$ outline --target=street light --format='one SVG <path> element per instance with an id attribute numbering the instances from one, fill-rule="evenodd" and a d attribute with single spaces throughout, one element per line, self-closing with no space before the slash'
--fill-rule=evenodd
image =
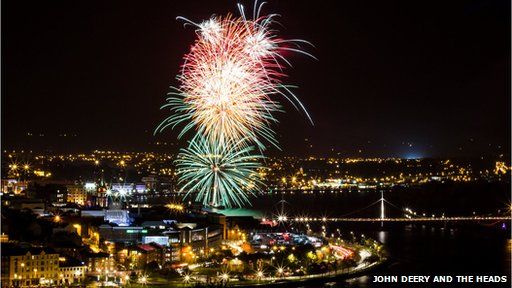
<path id="1" fill-rule="evenodd" d="M 139 283 L 143 284 L 141 285 L 146 285 L 147 283 L 147 276 L 144 275 L 139 278 Z"/>
<path id="2" fill-rule="evenodd" d="M 278 269 L 276 271 L 275 277 L 284 277 L 284 269 L 281 265 L 281 267 L 278 267 Z"/>
<path id="3" fill-rule="evenodd" d="M 221 275 L 222 280 L 225 281 L 229 280 L 229 275 L 226 273 L 225 273 Z"/>
<path id="4" fill-rule="evenodd" d="M 184 276 L 183 280 L 185 283 L 189 283 L 191 280 L 191 276 L 187 274 L 187 275 Z"/>

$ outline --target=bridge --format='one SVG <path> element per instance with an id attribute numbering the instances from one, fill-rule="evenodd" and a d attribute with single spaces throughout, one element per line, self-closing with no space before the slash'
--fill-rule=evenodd
<path id="1" fill-rule="evenodd" d="M 483 216 L 477 216 L 473 217 L 429 217 L 407 218 L 408 217 L 400 218 L 299 218 L 289 219 L 289 221 L 298 222 L 423 222 L 446 221 L 508 221 L 512 220 L 512 217 L 508 216 L 491 216 L 487 217 Z"/>
<path id="2" fill-rule="evenodd" d="M 402 211 L 402 209 L 385 199 L 383 191 L 381 191 L 381 198 L 377 201 L 363 208 L 351 212 L 340 217 L 324 217 L 320 218 L 302 217 L 289 218 L 280 215 L 277 220 L 280 222 L 286 221 L 293 222 L 359 222 L 436 222 L 454 222 L 475 221 L 479 222 L 488 221 L 512 221 L 512 215 L 504 216 L 457 216 L 445 217 L 444 215 L 440 217 L 435 217 L 433 214 L 432 217 L 419 216 L 410 209 L 406 208 L 404 217 L 396 217 L 390 218 L 386 217 L 384 202 Z M 380 203 L 380 217 L 368 218 L 345 217 L 366 209 Z M 284 209 L 282 208 L 282 213 Z"/>

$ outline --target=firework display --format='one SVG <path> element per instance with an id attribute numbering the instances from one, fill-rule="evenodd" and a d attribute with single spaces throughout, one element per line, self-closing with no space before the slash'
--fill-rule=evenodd
<path id="1" fill-rule="evenodd" d="M 251 187 L 242 188 L 243 179 L 250 174 L 248 170 L 256 168 L 256 163 L 244 162 L 249 157 L 262 158 L 249 155 L 255 145 L 261 153 L 270 144 L 277 147 L 277 141 L 271 125 L 277 121 L 273 114 L 281 110 L 278 97 L 282 97 L 312 120 L 303 105 L 291 91 L 289 86 L 282 83 L 282 79 L 286 76 L 284 70 L 289 61 L 283 56 L 286 51 L 297 52 L 312 56 L 300 49 L 300 44 L 309 43 L 299 39 L 286 40 L 279 38 L 271 27 L 276 14 L 259 17 L 264 3 L 255 3 L 252 20 L 247 18 L 242 5 L 238 5 L 241 16 L 237 18 L 230 15 L 223 17 L 217 16 L 198 24 L 182 17 L 177 17 L 196 27 L 197 38 L 190 50 L 184 57 L 184 63 L 177 78 L 179 86 L 173 87 L 162 109 L 169 109 L 172 114 L 157 127 L 156 133 L 169 127 L 182 129 L 178 137 L 182 137 L 188 132 L 193 133 L 189 148 L 182 151 L 177 161 L 182 189 L 198 193 L 197 199 L 203 199 L 205 203 L 229 206 L 233 203 L 239 206 L 249 202 L 245 193 L 251 193 Z M 219 167 L 209 162 L 223 161 L 230 158 L 230 169 L 245 171 L 238 173 L 195 171 L 186 165 L 197 168 L 210 163 L 211 167 Z M 212 149 L 222 153 L 218 158 L 209 156 Z M 224 180 L 214 180 L 222 175 Z M 235 179 L 228 179 L 232 175 L 236 175 Z"/>
<path id="2" fill-rule="evenodd" d="M 197 193 L 196 197 L 196 201 L 201 202 L 206 205 L 230 207 L 235 206 L 242 206 L 245 204 L 250 204 L 247 194 L 258 189 L 260 183 L 258 179 L 256 170 L 261 164 L 257 161 L 263 157 L 260 155 L 250 155 L 254 147 L 247 147 L 240 149 L 235 145 L 216 145 L 204 139 L 196 139 L 195 141 L 191 141 L 189 147 L 181 150 L 176 162 L 179 179 L 179 184 L 183 184 L 181 189 L 187 192 L 187 197 L 190 192 Z"/>

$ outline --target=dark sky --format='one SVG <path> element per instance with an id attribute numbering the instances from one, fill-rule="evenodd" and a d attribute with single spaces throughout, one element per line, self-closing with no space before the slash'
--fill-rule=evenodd
<path id="1" fill-rule="evenodd" d="M 276 126 L 283 152 L 271 149 L 270 153 L 292 155 L 331 155 L 339 152 L 341 156 L 475 156 L 500 153 L 510 154 L 510 2 L 504 0 L 482 1 L 359 1 L 271 1 L 264 11 L 279 13 L 282 37 L 307 39 L 317 47 L 309 50 L 319 61 L 302 56 L 292 56 L 293 68 L 287 82 L 300 86 L 295 92 L 307 107 L 315 123 L 313 128 L 302 115 L 285 103 L 287 114 L 276 115 L 282 123 Z M 159 110 L 169 86 L 177 84 L 175 78 L 182 60 L 194 39 L 193 29 L 174 19 L 181 15 L 199 22 L 213 14 L 236 13 L 236 1 L 85 1 L 51 0 L 36 1 L 2 0 L 2 141 L 3 148 L 49 148 L 60 150 L 111 148 L 122 150 L 147 150 L 151 141 L 175 141 L 177 133 L 170 130 L 156 137 L 152 136 L 153 128 L 168 114 Z M 251 1 L 241 1 L 249 7 Z"/>

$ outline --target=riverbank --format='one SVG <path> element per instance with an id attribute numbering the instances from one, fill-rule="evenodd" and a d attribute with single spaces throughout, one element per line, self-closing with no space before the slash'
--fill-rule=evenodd
<path id="1" fill-rule="evenodd" d="M 255 287 L 268 286 L 281 287 L 294 286 L 294 287 L 298 284 L 306 284 L 322 282 L 327 282 L 335 280 L 344 280 L 360 276 L 368 273 L 384 265 L 388 260 L 384 258 L 376 262 L 366 264 L 349 269 L 327 273 L 307 275 L 305 276 L 292 276 L 284 278 L 273 279 L 266 281 L 261 281 L 256 283 L 244 282 L 229 284 L 227 286 L 238 287 Z"/>
<path id="2" fill-rule="evenodd" d="M 326 283 L 330 281 L 337 281 L 344 280 L 361 276 L 379 268 L 387 262 L 387 258 L 383 258 L 375 262 L 369 263 L 362 263 L 358 266 L 341 270 L 324 273 L 299 276 L 277 277 L 265 277 L 258 280 L 242 280 L 242 281 L 231 279 L 225 282 L 221 282 L 214 284 L 210 284 L 189 280 L 191 281 L 185 282 L 184 280 L 180 281 L 158 282 L 149 282 L 144 284 L 138 283 L 130 284 L 130 287 L 136 288 L 167 287 L 250 287 L 295 287 L 299 284 L 303 285 L 321 282 Z"/>

